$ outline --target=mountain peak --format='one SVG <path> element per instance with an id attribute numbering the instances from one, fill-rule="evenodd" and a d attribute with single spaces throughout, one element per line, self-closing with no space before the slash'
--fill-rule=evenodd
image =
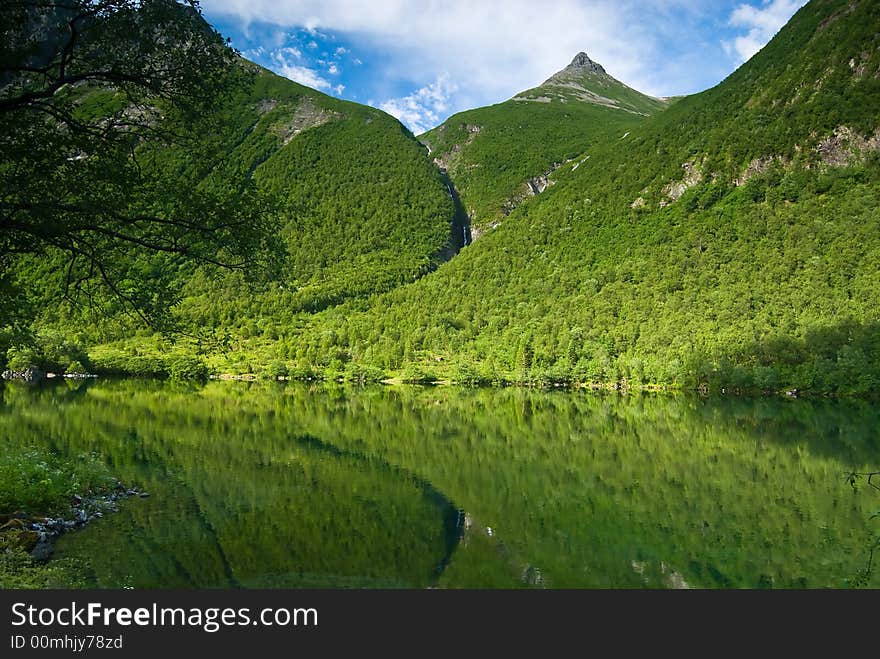
<path id="1" fill-rule="evenodd" d="M 667 103 L 637 92 L 609 75 L 601 64 L 593 60 L 584 52 L 579 52 L 567 66 L 553 75 L 536 88 L 523 92 L 511 100 L 521 102 L 528 101 L 546 103 L 559 102 L 566 103 L 571 101 L 588 103 L 617 109 L 641 115 L 648 115 L 667 105 Z"/>
<path id="2" fill-rule="evenodd" d="M 606 72 L 602 65 L 590 59 L 588 55 L 584 52 L 579 52 L 574 58 L 568 68 L 571 69 L 586 69 L 591 72 L 598 73 L 606 73 Z"/>
<path id="3" fill-rule="evenodd" d="M 586 79 L 597 80 L 603 80 L 607 77 L 610 77 L 602 65 L 594 61 L 584 52 L 579 52 L 573 59 L 569 65 L 556 73 L 543 83 L 543 85 L 564 86 L 569 86 L 573 83 L 582 84 Z"/>

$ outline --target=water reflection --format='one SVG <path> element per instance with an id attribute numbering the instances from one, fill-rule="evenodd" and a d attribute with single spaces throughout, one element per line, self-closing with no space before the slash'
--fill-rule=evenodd
<path id="1" fill-rule="evenodd" d="M 867 402 L 720 399 L 662 396 L 601 396 L 576 393 L 442 388 L 344 388 L 220 382 L 197 388 L 153 382 L 101 381 L 43 388 L 5 387 L 0 415 L 0 435 L 6 443 L 39 443 L 64 452 L 100 451 L 120 477 L 146 487 L 154 496 L 124 504 L 124 510 L 60 541 L 58 554 L 89 559 L 97 586 L 106 587 L 736 587 L 841 587 L 863 565 L 876 497 L 870 492 L 853 492 L 844 482 L 845 471 L 872 471 L 880 461 L 878 410 Z"/>

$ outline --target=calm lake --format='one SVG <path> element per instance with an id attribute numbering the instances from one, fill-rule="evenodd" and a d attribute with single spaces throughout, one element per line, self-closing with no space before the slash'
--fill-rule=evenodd
<path id="1" fill-rule="evenodd" d="M 868 518 L 880 508 L 880 492 L 864 485 L 854 492 L 844 474 L 880 470 L 880 406 L 868 401 L 819 401 L 547 392 L 513 389 L 311 386 L 300 384 L 212 382 L 202 387 L 158 382 L 96 380 L 37 387 L 9 384 L 2 388 L 0 439 L 6 445 L 41 445 L 65 454 L 99 453 L 119 478 L 152 494 L 122 502 L 121 510 L 59 539 L 55 556 L 87 560 L 93 586 L 103 588 L 327 588 L 670 588 L 844 588 L 868 564 L 870 539 L 880 533 L 880 522 Z M 869 585 L 880 587 L 876 573 Z"/>

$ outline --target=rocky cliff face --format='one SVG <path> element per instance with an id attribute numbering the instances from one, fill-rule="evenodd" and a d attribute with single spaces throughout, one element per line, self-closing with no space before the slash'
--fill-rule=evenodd
<path id="1" fill-rule="evenodd" d="M 590 59 L 588 55 L 584 52 L 579 52 L 567 67 L 547 80 L 544 84 L 548 84 L 556 79 L 574 76 L 581 76 L 587 73 L 600 74 L 607 75 L 607 73 L 602 65 Z"/>

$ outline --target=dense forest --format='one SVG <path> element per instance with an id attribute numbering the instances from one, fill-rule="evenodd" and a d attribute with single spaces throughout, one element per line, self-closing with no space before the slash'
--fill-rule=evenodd
<path id="1" fill-rule="evenodd" d="M 505 103 L 461 114 L 422 137 L 428 150 L 396 120 L 372 108 L 342 103 L 238 60 L 251 82 L 227 96 L 212 118 L 223 130 L 199 136 L 203 151 L 168 144 L 144 145 L 136 152 L 144 169 L 163 180 L 191 182 L 208 197 L 246 188 L 274 226 L 252 263 L 236 270 L 177 254 L 131 255 L 126 272 L 164 282 L 166 294 L 153 301 L 166 312 L 161 325 L 146 323 L 109 291 L 58 299 L 66 276 L 64 256 L 52 249 L 4 258 L 3 286 L 17 292 L 15 321 L 2 327 L 0 353 L 10 369 L 35 364 L 45 369 L 188 376 L 226 373 L 359 380 L 452 381 L 462 383 L 686 388 L 707 391 L 793 391 L 821 394 L 869 394 L 880 389 L 880 277 L 880 147 L 880 53 L 875 44 L 880 22 L 878 3 L 813 0 L 757 55 L 714 89 L 668 104 L 643 96 L 592 70 L 582 79 L 593 94 L 617 100 L 619 107 L 571 98 L 545 103 L 549 82 Z M 78 110 L 86 120 L 117 111 L 113 89 L 82 89 Z M 524 192 L 528 179 L 550 173 L 552 181 L 537 196 Z M 478 239 L 465 247 L 469 211 Z M 209 161 L 191 156 L 204 151 L 221 155 Z M 15 170 L 7 159 L 0 173 Z"/>

